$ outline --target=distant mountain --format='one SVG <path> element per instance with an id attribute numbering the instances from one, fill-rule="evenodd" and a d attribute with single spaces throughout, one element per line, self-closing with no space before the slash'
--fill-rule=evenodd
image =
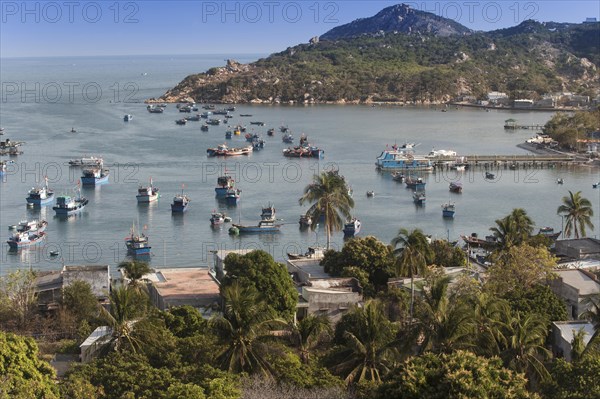
<path id="1" fill-rule="evenodd" d="M 405 5 L 397 5 L 383 10 L 373 17 L 358 20 L 331 30 L 320 38 L 312 38 L 310 43 L 297 45 L 249 64 L 241 64 L 231 60 L 224 67 L 214 67 L 203 73 L 190 75 L 160 98 L 148 101 L 170 102 L 194 100 L 198 102 L 243 103 L 344 103 L 379 102 L 436 103 L 467 95 L 483 99 L 488 91 L 507 92 L 511 98 L 538 98 L 546 92 L 569 91 L 596 97 L 600 92 L 600 79 L 598 71 L 600 64 L 600 23 L 568 24 L 525 21 L 514 27 L 488 32 L 474 32 L 455 22 L 424 12 L 413 10 Z"/>
<path id="2" fill-rule="evenodd" d="M 395 32 L 409 34 L 434 34 L 438 36 L 446 36 L 467 34 L 472 32 L 470 29 L 450 19 L 444 18 L 431 13 L 417 10 L 411 8 L 405 4 L 401 4 L 388 7 L 382 10 L 374 16 L 369 18 L 361 18 L 347 24 L 336 27 L 327 32 L 320 37 L 321 40 L 333 40 L 346 39 L 368 34 L 391 33 Z"/>

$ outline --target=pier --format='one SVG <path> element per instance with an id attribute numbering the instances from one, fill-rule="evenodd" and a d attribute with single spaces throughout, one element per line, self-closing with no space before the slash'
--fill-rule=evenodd
<path id="1" fill-rule="evenodd" d="M 557 167 L 572 166 L 587 163 L 587 159 L 578 158 L 570 154 L 545 154 L 541 155 L 531 154 L 522 154 L 518 155 L 468 155 L 456 157 L 447 156 L 443 157 L 437 157 L 432 160 L 437 170 L 450 170 L 462 165 L 466 168 L 472 169 L 479 168 L 486 169 L 549 169 Z"/>
<path id="2" fill-rule="evenodd" d="M 543 129 L 544 125 L 537 124 L 525 125 L 521 125 L 517 123 L 517 120 L 513 119 L 507 119 L 506 121 L 505 119 L 504 129 L 507 130 L 539 130 L 541 131 Z"/>

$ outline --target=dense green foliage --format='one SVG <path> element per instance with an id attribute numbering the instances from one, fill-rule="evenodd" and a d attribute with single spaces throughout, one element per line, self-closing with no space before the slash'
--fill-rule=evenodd
<path id="1" fill-rule="evenodd" d="M 249 253 L 245 255 L 241 255 L 233 253 L 228 255 L 225 260 L 225 269 L 227 273 L 222 282 L 222 287 L 228 287 L 237 281 L 242 286 L 255 288 L 263 297 L 271 317 L 280 317 L 290 321 L 294 313 L 298 299 L 298 294 L 284 264 L 275 262 L 272 256 L 266 252 L 258 250 Z"/>
<path id="2" fill-rule="evenodd" d="M 531 398 L 536 397 L 527 391 L 525 378 L 503 367 L 501 361 L 497 358 L 484 358 L 465 351 L 457 351 L 451 354 L 436 355 L 431 353 L 412 358 L 393 372 L 390 380 L 381 386 L 377 392 L 376 399 L 418 399 L 425 398 L 434 399 L 457 398 L 515 398 Z"/>
<path id="3" fill-rule="evenodd" d="M 444 101 L 465 93 L 484 99 L 487 92 L 495 90 L 508 93 L 511 98 L 538 98 L 541 94 L 566 90 L 584 93 L 598 84 L 597 73 L 576 57 L 585 57 L 596 66 L 600 65 L 598 37 L 599 24 L 557 25 L 553 31 L 541 23 L 526 21 L 517 27 L 507 30 L 441 37 L 433 34 L 388 34 L 381 36 L 366 35 L 350 39 L 298 45 L 252 63 L 247 71 L 219 74 L 220 69 L 211 69 L 208 73 L 189 76 L 168 94 L 178 95 L 181 91 L 201 102 L 228 101 L 246 102 L 255 99 L 304 102 L 309 99 L 317 102 L 338 101 L 408 101 L 413 102 Z"/>
<path id="4" fill-rule="evenodd" d="M 598 379 L 600 375 L 600 356 L 590 356 L 582 359 L 576 362 L 570 363 L 560 359 L 555 362 L 551 371 L 552 377 L 552 381 L 546 385 L 545 393 L 545 397 L 549 399 L 596 399 L 600 398 L 600 383 Z"/>
<path id="5" fill-rule="evenodd" d="M 58 398 L 56 386 L 53 381 L 54 371 L 47 363 L 38 358 L 38 347 L 34 340 L 13 334 L 0 331 L 0 399 L 49 399 Z"/>
<path id="6" fill-rule="evenodd" d="M 563 113 L 557 113 L 544 125 L 543 132 L 549 135 L 563 146 L 580 150 L 584 147 L 577 143 L 577 140 L 583 140 L 587 138 L 589 133 L 600 130 L 600 106 L 594 110 L 590 111 L 578 111 L 573 114 Z"/>

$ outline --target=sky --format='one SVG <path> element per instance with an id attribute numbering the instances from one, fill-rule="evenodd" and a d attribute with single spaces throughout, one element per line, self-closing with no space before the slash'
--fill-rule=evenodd
<path id="1" fill-rule="evenodd" d="M 343 0 L 334 1 L 298 0 L 217 1 L 139 0 L 126 1 L 106 0 L 84 1 L 72 0 L 40 1 L 0 0 L 1 9 L 0 32 L 0 58 L 13 57 L 190 54 L 267 54 L 284 50 L 288 47 L 307 42 L 311 37 L 320 35 L 332 28 L 359 18 L 372 16 L 384 8 L 402 2 Z M 473 0 L 451 1 L 416 0 L 403 2 L 414 8 L 450 18 L 472 29 L 488 31 L 513 26 L 527 19 L 546 21 L 579 23 L 590 17 L 600 18 L 600 3 L 596 0 L 561 1 L 557 0 L 531 1 L 508 0 L 482 1 Z"/>

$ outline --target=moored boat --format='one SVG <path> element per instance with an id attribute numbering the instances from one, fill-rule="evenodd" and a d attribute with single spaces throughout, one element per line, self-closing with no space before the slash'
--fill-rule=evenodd
<path id="1" fill-rule="evenodd" d="M 178 125 L 186 125 L 187 121 L 187 119 L 183 118 L 181 119 L 179 119 L 174 122 Z"/>
<path id="2" fill-rule="evenodd" d="M 90 157 L 85 157 L 71 160 L 67 163 L 71 166 L 95 167 L 102 167 L 103 165 L 103 158 L 99 157 L 92 156 Z"/>
<path id="3" fill-rule="evenodd" d="M 201 127 L 201 131 L 206 132 L 210 131 L 209 130 L 209 126 L 207 124 L 203 124 Z"/>
<path id="4" fill-rule="evenodd" d="M 540 227 L 538 234 L 546 237 L 552 240 L 553 241 L 557 240 L 560 235 L 563 231 L 555 232 L 554 228 L 550 227 L 542 227 L 541 229 Z"/>
<path id="5" fill-rule="evenodd" d="M 15 225 L 15 229 L 17 232 L 38 233 L 44 232 L 48 224 L 47 220 L 34 220 L 30 221 L 26 220 L 22 220 L 18 225 Z"/>
<path id="6" fill-rule="evenodd" d="M 216 196 L 220 197 L 224 197 L 229 189 L 230 189 L 234 187 L 234 180 L 230 175 L 226 174 L 217 178 L 217 187 L 215 187 L 215 190 Z"/>
<path id="7" fill-rule="evenodd" d="M 48 188 L 48 180 L 49 179 L 45 178 L 45 185 L 41 187 L 37 188 L 33 188 L 29 191 L 28 196 L 26 200 L 28 204 L 37 205 L 43 205 L 52 202 L 54 198 L 54 191 Z"/>
<path id="8" fill-rule="evenodd" d="M 103 169 L 99 167 L 95 167 L 93 168 L 88 168 L 84 169 L 81 178 L 81 184 L 84 185 L 92 185 L 90 186 L 99 185 L 108 182 L 109 178 L 109 169 Z"/>
<path id="9" fill-rule="evenodd" d="M 246 155 L 250 154 L 253 150 L 253 146 L 249 146 L 238 148 L 229 148 L 226 144 L 222 144 L 215 148 L 211 148 L 207 149 L 207 155 L 212 157 L 213 156 L 233 156 Z"/>
<path id="10" fill-rule="evenodd" d="M 225 200 L 228 206 L 236 206 L 240 199 L 241 190 L 232 187 L 227 190 L 227 191 L 225 195 Z"/>
<path id="11" fill-rule="evenodd" d="M 177 194 L 173 199 L 173 201 L 171 205 L 171 209 L 173 213 L 184 212 L 186 211 L 189 204 L 191 200 L 188 196 L 183 194 L 183 187 L 182 190 L 181 194 Z"/>
<path id="12" fill-rule="evenodd" d="M 454 218 L 455 212 L 455 204 L 451 203 L 446 203 L 442 205 L 442 216 L 445 218 Z"/>
<path id="13" fill-rule="evenodd" d="M 485 179 L 490 179 L 490 180 L 495 178 L 495 175 L 493 173 L 489 172 L 485 172 Z"/>
<path id="14" fill-rule="evenodd" d="M 393 172 L 392 174 L 392 178 L 393 180 L 398 182 L 403 183 L 405 179 L 405 175 L 403 173 L 399 172 Z"/>
<path id="15" fill-rule="evenodd" d="M 293 138 L 292 134 L 288 133 L 287 133 L 282 137 L 282 141 L 286 143 L 291 143 L 293 142 Z"/>
<path id="16" fill-rule="evenodd" d="M 423 179 L 419 177 L 417 178 L 413 178 L 409 176 L 405 178 L 406 189 L 407 188 L 415 190 L 424 190 L 426 185 L 426 183 Z"/>
<path id="17" fill-rule="evenodd" d="M 320 247 L 308 247 L 308 251 L 306 253 L 302 254 L 287 253 L 288 257 L 291 260 L 310 259 L 322 259 L 324 256 L 325 249 Z"/>
<path id="18" fill-rule="evenodd" d="M 385 150 L 376 158 L 376 167 L 381 170 L 405 170 L 428 171 L 433 170 L 433 163 L 430 159 L 423 156 L 415 155 L 413 152 L 406 149 L 399 149 L 395 145 L 392 150 Z"/>
<path id="19" fill-rule="evenodd" d="M 212 226 L 220 225 L 224 223 L 225 219 L 225 215 L 219 212 L 213 211 L 213 213 L 211 215 L 210 221 Z"/>
<path id="20" fill-rule="evenodd" d="M 158 200 L 159 196 L 159 189 L 153 186 L 153 181 L 150 177 L 150 182 L 148 186 L 144 186 L 140 185 L 136 197 L 138 203 L 149 203 Z"/>
<path id="21" fill-rule="evenodd" d="M 449 191 L 456 193 L 461 193 L 463 188 L 462 184 L 458 182 L 451 182 L 449 185 Z"/>
<path id="22" fill-rule="evenodd" d="M 81 193 L 79 189 L 79 194 L 76 198 L 66 195 L 58 196 L 56 200 L 56 204 L 53 208 L 57 216 L 69 215 L 74 214 L 81 211 L 88 203 L 88 199 L 81 196 Z"/>
<path id="23" fill-rule="evenodd" d="M 281 224 L 276 224 L 271 220 L 260 220 L 258 225 L 252 226 L 236 224 L 233 224 L 232 227 L 238 229 L 238 234 L 251 233 L 276 233 L 280 232 Z"/>
<path id="24" fill-rule="evenodd" d="M 46 233 L 44 232 L 35 233 L 23 232 L 16 232 L 6 241 L 11 249 L 17 249 L 34 245 L 39 244 L 45 237 Z"/>
<path id="25" fill-rule="evenodd" d="M 343 230 L 344 236 L 345 238 L 352 237 L 356 235 L 360 232 L 361 227 L 361 223 L 359 219 L 355 218 L 352 218 L 349 222 L 345 224 Z"/>
<path id="26" fill-rule="evenodd" d="M 132 120 L 133 118 L 133 116 L 129 114 L 126 114 L 123 119 L 124 119 L 125 122 L 128 122 Z"/>
<path id="27" fill-rule="evenodd" d="M 417 205 L 424 205 L 426 201 L 426 196 L 425 191 L 417 191 L 413 193 L 413 202 Z"/>
<path id="28" fill-rule="evenodd" d="M 299 221 L 300 228 L 307 228 L 311 226 L 312 224 L 312 219 L 309 214 L 304 214 L 300 216 Z"/>
<path id="29" fill-rule="evenodd" d="M 125 239 L 125 242 L 128 253 L 133 256 L 141 256 L 150 254 L 151 247 L 149 243 L 148 237 L 143 233 L 139 234 L 136 233 L 134 228 L 132 224 L 130 236 Z"/>

